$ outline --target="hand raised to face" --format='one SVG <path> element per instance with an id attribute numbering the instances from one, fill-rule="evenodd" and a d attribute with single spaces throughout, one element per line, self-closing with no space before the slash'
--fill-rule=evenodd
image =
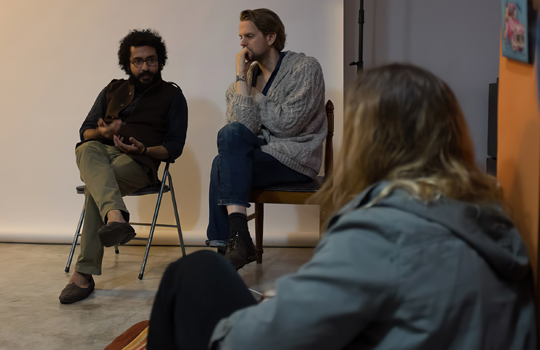
<path id="1" fill-rule="evenodd" d="M 244 78 L 245 79 L 246 74 L 250 66 L 253 62 L 252 57 L 253 59 L 253 54 L 248 48 L 244 47 L 236 56 L 236 73 L 240 78 Z"/>

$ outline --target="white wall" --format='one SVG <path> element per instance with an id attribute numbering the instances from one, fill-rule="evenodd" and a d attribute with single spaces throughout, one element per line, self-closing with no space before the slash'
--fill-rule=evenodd
<path id="1" fill-rule="evenodd" d="M 379 65 L 395 62 L 409 62 L 428 69 L 446 81 L 455 93 L 467 119 L 476 150 L 476 158 L 480 166 L 484 169 L 487 152 L 488 84 L 496 82 L 499 70 L 499 50 L 501 21 L 500 2 L 491 0 L 460 0 L 444 1 L 422 0 L 365 0 L 364 53 L 364 67 L 368 68 Z M 359 4 L 359 0 L 344 0 L 345 25 L 344 50 L 344 76 L 345 84 L 353 80 L 356 74 L 356 67 L 349 67 L 348 63 L 357 60 L 358 32 L 357 25 Z"/>
<path id="2" fill-rule="evenodd" d="M 187 243 L 200 244 L 204 243 L 208 214 L 207 197 L 211 162 L 217 151 L 215 144 L 216 133 L 224 123 L 225 105 L 224 92 L 235 76 L 235 55 L 240 49 L 238 35 L 238 15 L 242 9 L 268 7 L 278 13 L 285 25 L 288 36 L 286 49 L 305 53 L 318 59 L 325 74 L 327 96 L 336 104 L 336 152 L 341 141 L 343 69 L 343 2 L 336 0 L 279 0 L 187 1 L 157 0 L 153 1 L 127 0 L 106 1 L 32 0 L 0 0 L 0 55 L 3 67 L 0 88 L 0 112 L 3 120 L 0 135 L 0 242 L 71 242 L 84 197 L 75 193 L 75 186 L 80 184 L 73 148 L 78 140 L 78 130 L 99 92 L 111 79 L 125 77 L 117 64 L 118 41 L 132 28 L 153 28 L 159 31 L 167 42 L 169 60 L 163 71 L 164 79 L 178 83 L 186 96 L 189 108 L 189 126 L 187 142 L 182 157 L 171 168 L 177 194 L 181 221 Z M 313 245 L 318 239 L 318 208 L 313 206 L 270 206 L 266 211 L 265 244 Z M 127 198 L 133 220 L 150 220 L 155 203 L 155 197 Z M 161 229 L 155 236 L 155 243 L 178 243 L 174 232 Z M 162 222 L 174 222 L 168 194 L 159 215 Z"/>

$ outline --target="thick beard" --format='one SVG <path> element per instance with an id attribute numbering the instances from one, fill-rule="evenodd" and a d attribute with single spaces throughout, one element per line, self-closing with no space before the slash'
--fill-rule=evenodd
<path id="1" fill-rule="evenodd" d="M 140 73 L 139 75 L 135 76 L 135 75 L 131 73 L 129 74 L 130 78 L 131 79 L 129 79 L 138 91 L 144 91 L 146 90 L 153 85 L 158 82 L 161 81 L 161 72 L 160 70 L 154 74 L 148 72 L 144 73 Z M 147 83 L 143 83 L 140 79 L 140 77 L 145 75 L 149 75 L 153 78 Z"/>

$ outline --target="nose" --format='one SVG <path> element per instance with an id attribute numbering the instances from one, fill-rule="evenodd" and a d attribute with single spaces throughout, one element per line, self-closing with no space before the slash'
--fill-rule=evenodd
<path id="1" fill-rule="evenodd" d="M 150 67 L 146 61 L 147 60 L 143 61 L 143 63 L 141 67 L 142 70 L 149 70 Z"/>
<path id="2" fill-rule="evenodd" d="M 242 38 L 240 42 L 240 44 L 242 47 L 246 47 L 247 46 L 247 42 L 246 42 L 245 38 Z"/>

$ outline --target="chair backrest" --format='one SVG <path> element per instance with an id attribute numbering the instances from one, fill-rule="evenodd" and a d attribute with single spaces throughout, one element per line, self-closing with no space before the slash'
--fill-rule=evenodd
<path id="1" fill-rule="evenodd" d="M 325 181 L 333 172 L 333 146 L 334 124 L 334 106 L 331 100 L 328 100 L 325 106 L 328 124 L 328 131 L 325 144 L 324 168 L 325 172 L 324 177 Z"/>

